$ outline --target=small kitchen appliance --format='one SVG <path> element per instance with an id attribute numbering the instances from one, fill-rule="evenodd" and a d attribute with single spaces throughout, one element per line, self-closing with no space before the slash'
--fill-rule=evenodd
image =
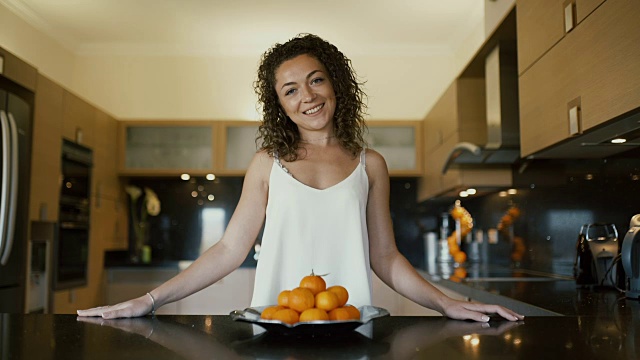
<path id="1" fill-rule="evenodd" d="M 640 214 L 636 214 L 631 219 L 630 224 L 630 228 L 627 232 L 624 238 L 621 251 L 621 257 L 622 263 L 626 276 L 626 298 L 640 299 Z"/>
<path id="2" fill-rule="evenodd" d="M 616 282 L 617 266 L 614 260 L 618 254 L 619 250 L 618 233 L 614 224 L 595 223 L 583 225 L 578 238 L 576 261 L 574 267 L 574 273 L 577 285 L 588 285 L 609 286 L 614 287 Z"/>

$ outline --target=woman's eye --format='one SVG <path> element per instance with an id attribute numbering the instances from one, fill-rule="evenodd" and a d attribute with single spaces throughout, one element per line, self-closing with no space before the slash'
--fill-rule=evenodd
<path id="1" fill-rule="evenodd" d="M 295 91 L 295 89 L 291 88 L 292 89 L 288 89 L 285 93 L 285 96 L 293 94 Z"/>
<path id="2" fill-rule="evenodd" d="M 324 81 L 324 79 L 319 77 L 320 78 L 316 78 L 311 81 L 312 84 L 315 84 L 320 83 Z"/>

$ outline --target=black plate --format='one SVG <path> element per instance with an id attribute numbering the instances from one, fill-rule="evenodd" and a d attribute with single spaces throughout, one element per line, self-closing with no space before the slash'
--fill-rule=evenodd
<path id="1" fill-rule="evenodd" d="M 269 306 L 251 307 L 244 310 L 235 310 L 230 313 L 231 318 L 236 321 L 242 321 L 258 325 L 262 327 L 269 332 L 274 334 L 289 335 L 329 335 L 340 334 L 351 331 L 364 324 L 376 318 L 390 315 L 386 309 L 372 306 L 363 306 L 358 309 L 361 315 L 360 320 L 299 322 L 292 325 L 276 320 L 267 320 L 259 318 L 262 311 Z"/>

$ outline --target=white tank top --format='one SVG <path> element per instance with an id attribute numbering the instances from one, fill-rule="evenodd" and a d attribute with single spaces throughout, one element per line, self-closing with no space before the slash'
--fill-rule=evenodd
<path id="1" fill-rule="evenodd" d="M 283 290 L 290 290 L 298 287 L 301 279 L 312 271 L 316 274 L 329 274 L 323 277 L 328 286 L 343 285 L 349 292 L 348 303 L 356 306 L 371 305 L 372 293 L 368 235 L 366 219 L 366 211 L 369 183 L 365 167 L 365 149 L 360 156 L 360 163 L 347 178 L 337 184 L 322 190 L 308 186 L 295 179 L 281 164 L 276 154 L 270 175 L 266 219 L 256 272 L 255 283 L 251 307 L 277 304 L 277 296 Z"/>

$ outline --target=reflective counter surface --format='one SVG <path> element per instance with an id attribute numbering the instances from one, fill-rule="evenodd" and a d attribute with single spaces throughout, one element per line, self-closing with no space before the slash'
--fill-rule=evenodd
<path id="1" fill-rule="evenodd" d="M 133 319 L 105 320 L 98 318 L 79 318 L 75 315 L 19 314 L 0 314 L 1 344 L 1 359 L 202 359 L 206 358 L 227 359 L 436 359 L 479 358 L 502 359 L 579 358 L 636 359 L 640 357 L 640 306 L 637 301 L 618 305 L 609 312 L 586 316 L 529 317 L 518 323 L 494 320 L 487 324 L 453 320 L 440 317 L 406 317 L 394 316 L 378 318 L 345 335 L 324 335 L 312 337 L 277 336 L 266 333 L 254 335 L 253 324 L 235 322 L 227 315 L 180 316 L 166 315 Z"/>

